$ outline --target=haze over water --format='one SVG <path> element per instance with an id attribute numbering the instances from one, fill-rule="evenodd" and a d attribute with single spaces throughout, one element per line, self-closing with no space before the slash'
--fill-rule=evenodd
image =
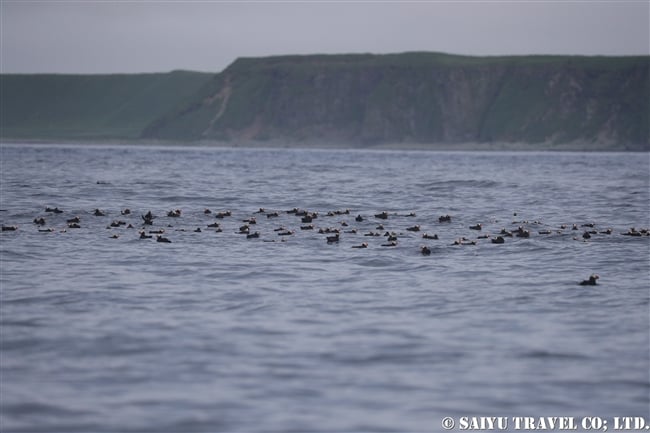
<path id="1" fill-rule="evenodd" d="M 0 430 L 18 431 L 438 431 L 443 416 L 650 416 L 650 236 L 622 236 L 631 228 L 649 228 L 649 158 L 647 153 L 458 152 L 78 146 L 1 146 L 0 223 L 19 229 L 0 233 L 0 321 Z M 146 211 L 158 216 L 147 230 L 164 229 L 170 244 L 137 238 Z M 530 238 L 506 238 L 502 245 L 477 236 L 521 226 L 530 230 Z M 300 230 L 301 219 L 285 212 L 293 207 L 318 212 L 314 230 Z M 236 233 L 251 215 L 257 217 L 258 240 Z M 329 244 L 317 228 L 341 228 L 340 242 Z M 385 248 L 385 231 L 398 233 L 398 245 Z M 594 272 L 600 275 L 598 286 L 577 285 Z M 599 233 L 586 240 L 581 236 L 590 222 Z M 66 220 L 79 215 L 81 229 L 68 228 Z M 476 245 L 451 245 L 460 237 L 478 241 Z M 118 219 L 136 228 L 106 227 Z M 282 237 L 274 230 L 282 226 L 296 233 Z M 217 220 L 216 212 L 232 210 L 232 216 Z M 63 209 L 63 214 L 45 213 L 47 206 Z M 41 228 L 32 219 L 43 216 L 48 223 Z M 165 216 L 173 209 L 183 210 L 179 218 Z M 422 233 L 438 234 L 439 240 L 422 239 Z M 428 257 L 419 253 L 422 244 L 432 249 Z M 386 221 L 373 216 L 384 210 L 390 214 Z M 327 216 L 328 211 L 347 210 L 351 213 Z M 448 214 L 452 222 L 440 223 L 437 217 Z M 222 233 L 206 226 L 219 221 Z M 367 249 L 351 248 L 367 241 Z M 97 207 L 107 216 L 93 216 Z M 482 222 L 482 231 L 468 228 Z M 420 224 L 419 233 L 406 229 Z M 265 215 L 278 210 L 277 219 Z"/>

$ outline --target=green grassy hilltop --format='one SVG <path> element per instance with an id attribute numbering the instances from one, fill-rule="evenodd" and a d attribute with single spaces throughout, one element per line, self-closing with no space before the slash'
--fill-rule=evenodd
<path id="1" fill-rule="evenodd" d="M 344 143 L 349 146 L 388 144 L 395 146 L 476 143 L 523 143 L 532 148 L 562 148 L 564 144 L 581 143 L 581 148 L 649 150 L 650 88 L 649 56 L 625 57 L 537 56 L 473 57 L 433 53 L 407 53 L 386 55 L 365 54 L 289 56 L 238 59 L 219 74 L 182 73 L 112 76 L 2 76 L 3 137 L 125 137 L 182 141 L 203 140 L 236 143 L 277 142 L 310 145 L 314 143 Z"/>
<path id="2" fill-rule="evenodd" d="M 176 71 L 169 73 L 96 75 L 71 75 L 49 74 L 23 75 L 0 75 L 2 138 L 39 139 L 119 139 L 139 138 L 145 126 L 163 114 L 188 101 L 213 74 L 182 71 Z"/>

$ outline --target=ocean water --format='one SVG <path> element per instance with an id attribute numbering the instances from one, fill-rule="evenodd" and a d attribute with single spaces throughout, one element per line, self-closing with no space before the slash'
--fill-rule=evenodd
<path id="1" fill-rule="evenodd" d="M 650 419 L 650 236 L 623 236 L 632 226 L 639 230 L 650 227 L 650 161 L 648 153 L 454 152 L 35 145 L 1 145 L 0 223 L 18 228 L 0 233 L 0 431 L 276 432 L 299 431 L 439 431 L 444 416 L 640 416 Z M 530 238 L 507 237 L 502 245 L 477 237 L 521 227 L 530 231 Z M 285 211 L 296 208 L 319 213 L 312 230 L 301 230 L 301 218 Z M 142 230 L 163 230 L 170 243 L 138 238 Z M 255 240 L 238 233 L 245 219 L 255 216 Z M 325 229 L 341 229 L 339 242 L 327 243 Z M 577 284 L 595 272 L 600 278 L 596 287 Z M 143 228 L 141 216 L 150 210 L 157 218 Z M 398 245 L 390 247 L 384 232 L 396 232 Z M 67 219 L 80 216 L 80 228 L 68 228 Z M 215 214 L 230 209 L 231 217 L 215 218 Z M 47 206 L 61 208 L 61 214 L 45 212 Z M 440 223 L 437 217 L 448 214 L 452 222 Z M 424 232 L 439 235 L 437 240 L 422 238 Z M 180 218 L 166 215 L 174 209 L 182 210 Z M 431 255 L 420 254 L 423 244 L 431 249 Z M 207 226 L 218 221 L 221 232 Z M 584 231 L 599 231 L 583 240 Z M 386 221 L 374 216 L 386 210 Z M 32 222 L 44 216 L 44 227 Z M 280 227 L 295 233 L 281 236 Z M 96 207 L 107 215 L 94 217 Z M 481 222 L 482 231 L 468 228 Z"/>

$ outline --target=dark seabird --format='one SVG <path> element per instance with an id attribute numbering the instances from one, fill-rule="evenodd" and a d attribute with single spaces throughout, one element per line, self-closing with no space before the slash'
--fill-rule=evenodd
<path id="1" fill-rule="evenodd" d="M 244 225 L 239 228 L 239 233 L 242 234 L 248 234 L 250 230 L 249 226 L 248 225 Z"/>
<path id="2" fill-rule="evenodd" d="M 426 255 L 430 255 L 431 253 L 431 249 L 426 246 L 422 246 L 421 249 L 421 254 Z"/>
<path id="3" fill-rule="evenodd" d="M 334 233 L 339 234 L 341 230 L 338 228 L 334 228 L 328 227 L 324 229 L 323 228 L 319 229 L 319 233 L 321 234 L 325 234 Z"/>
<path id="4" fill-rule="evenodd" d="M 586 231 L 585 231 L 582 236 L 582 238 L 586 240 L 586 239 L 590 239 L 591 237 L 590 233 Z"/>
<path id="5" fill-rule="evenodd" d="M 270 218 L 279 217 L 279 213 L 277 212 L 266 213 L 267 218 Z"/>
<path id="6" fill-rule="evenodd" d="M 222 219 L 225 217 L 228 217 L 232 215 L 231 211 L 223 211 L 218 213 L 214 216 L 217 218 Z"/>
<path id="7" fill-rule="evenodd" d="M 597 285 L 597 281 L 599 278 L 599 276 L 595 274 L 594 274 L 590 276 L 588 280 L 584 280 L 579 283 L 581 285 Z"/>
<path id="8" fill-rule="evenodd" d="M 41 225 L 45 225 L 46 223 L 45 219 L 42 217 L 38 218 L 35 218 L 34 220 L 34 224 Z"/>
<path id="9" fill-rule="evenodd" d="M 492 243 L 497 244 L 503 244 L 505 241 L 503 237 L 501 236 L 497 236 L 496 238 L 492 239 L 491 240 Z"/>
<path id="10" fill-rule="evenodd" d="M 150 230 L 149 233 L 152 234 L 162 234 L 166 231 L 163 229 L 159 229 L 157 230 Z"/>
<path id="11" fill-rule="evenodd" d="M 196 233 L 202 232 L 201 228 L 199 227 L 195 229 L 194 232 L 198 232 Z"/>
<path id="12" fill-rule="evenodd" d="M 204 210 L 204 214 L 211 214 L 212 212 L 209 208 L 205 208 Z"/>
<path id="13" fill-rule="evenodd" d="M 424 233 L 422 237 L 425 239 L 439 240 L 437 239 L 439 239 L 437 234 L 431 235 Z"/>
<path id="14" fill-rule="evenodd" d="M 261 237 L 259 232 L 253 232 L 255 233 L 251 233 L 247 234 L 247 239 L 252 239 Z"/>
<path id="15" fill-rule="evenodd" d="M 171 243 L 171 240 L 162 236 L 163 235 L 159 235 L 156 237 L 156 241 L 159 242 L 167 243 Z"/>
<path id="16" fill-rule="evenodd" d="M 482 224 L 481 225 L 480 223 L 475 225 L 473 226 L 468 227 L 473 230 L 482 230 Z"/>
<path id="17" fill-rule="evenodd" d="M 357 215 L 357 217 L 355 219 L 356 222 L 361 222 L 363 221 L 363 217 L 361 215 Z"/>
<path id="18" fill-rule="evenodd" d="M 643 235 L 642 231 L 637 231 L 635 227 L 633 227 L 629 229 L 628 232 L 621 234 L 628 236 L 633 236 L 638 237 Z"/>
<path id="19" fill-rule="evenodd" d="M 213 223 L 209 224 L 206 226 L 209 228 L 219 228 L 219 226 L 220 226 L 218 222 Z"/>
<path id="20" fill-rule="evenodd" d="M 255 213 L 264 213 L 266 212 L 264 208 L 259 208 L 259 210 Z"/>
<path id="21" fill-rule="evenodd" d="M 75 223 L 70 223 L 69 225 L 68 223 L 68 228 L 81 228 L 79 224 Z"/>
<path id="22" fill-rule="evenodd" d="M 353 248 L 360 249 L 366 248 L 368 247 L 368 243 L 365 243 L 365 242 L 359 245 L 355 245 L 351 247 Z"/>
<path id="23" fill-rule="evenodd" d="M 529 238 L 530 236 L 530 232 L 527 230 L 521 230 L 519 231 L 518 231 L 516 236 L 518 237 L 525 238 Z"/>
<path id="24" fill-rule="evenodd" d="M 139 239 L 150 239 L 153 237 L 150 235 L 146 235 L 145 231 L 140 231 L 140 234 Z"/>
<path id="25" fill-rule="evenodd" d="M 418 225 L 414 225 L 416 226 L 409 227 L 405 230 L 409 231 L 416 232 L 420 230 L 420 226 Z"/>
<path id="26" fill-rule="evenodd" d="M 388 213 L 385 211 L 382 212 L 378 214 L 375 214 L 375 217 L 379 219 L 387 219 L 388 217 Z"/>
<path id="27" fill-rule="evenodd" d="M 327 239 L 327 243 L 332 243 L 339 242 L 340 238 L 339 234 L 337 233 L 333 236 L 328 236 Z"/>
<path id="28" fill-rule="evenodd" d="M 256 224 L 257 222 L 255 217 L 251 217 L 242 221 L 243 222 L 244 222 L 248 224 Z"/>
<path id="29" fill-rule="evenodd" d="M 129 208 L 125 208 L 125 209 L 121 211 L 121 215 L 127 215 L 131 214 L 131 210 Z"/>
<path id="30" fill-rule="evenodd" d="M 295 232 L 291 230 L 284 230 L 286 231 L 282 231 L 278 232 L 278 235 L 281 236 L 290 236 L 294 234 Z"/>
<path id="31" fill-rule="evenodd" d="M 15 225 L 9 226 L 2 225 L 2 231 L 15 231 L 19 228 Z"/>
<path id="32" fill-rule="evenodd" d="M 393 247 L 397 246 L 397 241 L 392 241 L 385 244 L 381 244 L 382 247 Z"/>
<path id="33" fill-rule="evenodd" d="M 169 217 L 180 217 L 182 212 L 180 209 L 176 209 L 168 212 L 167 215 Z"/>
<path id="34" fill-rule="evenodd" d="M 46 208 L 45 212 L 51 212 L 57 214 L 62 213 L 64 212 L 57 207 L 53 208 L 47 207 Z"/>
<path id="35" fill-rule="evenodd" d="M 312 224 L 308 224 L 310 225 L 305 225 L 300 227 L 301 230 L 312 230 L 314 229 L 314 225 Z"/>
<path id="36" fill-rule="evenodd" d="M 119 238 L 119 234 L 113 234 L 110 238 L 114 239 L 118 239 Z"/>
<path id="37" fill-rule="evenodd" d="M 96 216 L 105 216 L 105 213 L 103 212 L 99 209 L 95 209 L 93 215 Z"/>
<path id="38" fill-rule="evenodd" d="M 439 222 L 451 222 L 451 216 L 449 215 L 439 216 Z"/>

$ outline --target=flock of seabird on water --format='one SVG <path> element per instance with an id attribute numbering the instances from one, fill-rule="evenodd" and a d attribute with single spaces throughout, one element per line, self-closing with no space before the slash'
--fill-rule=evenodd
<path id="1" fill-rule="evenodd" d="M 403 233 L 385 229 L 384 224 L 388 219 L 396 216 L 403 217 L 416 217 L 415 213 L 400 214 L 383 211 L 369 217 L 358 214 L 352 221 L 350 209 L 327 212 L 326 217 L 348 217 L 338 223 L 336 227 L 325 227 L 317 228 L 314 223 L 319 218 L 323 219 L 319 213 L 297 208 L 285 211 L 271 211 L 261 208 L 257 212 L 240 221 L 237 233 L 249 239 L 261 238 L 260 232 L 255 230 L 258 218 L 274 219 L 284 215 L 293 215 L 300 220 L 299 230 L 304 231 L 316 231 L 323 235 L 327 244 L 338 244 L 343 235 L 360 235 L 381 238 L 381 247 L 394 247 L 398 245 L 398 239 Z M 518 227 L 511 231 L 503 227 L 495 237 L 488 233 L 479 235 L 474 239 L 463 237 L 455 239 L 452 244 L 457 246 L 474 245 L 481 241 L 502 244 L 510 237 L 527 238 L 531 237 L 530 226 L 541 225 L 540 221 L 513 221 Z M 610 228 L 598 230 L 593 222 L 579 225 L 562 225 L 553 230 L 545 229 L 536 231 L 540 235 L 562 234 L 566 229 L 580 233 L 572 239 L 586 241 L 596 235 L 612 235 L 614 231 Z M 173 241 L 165 236 L 165 228 L 152 229 L 157 216 L 148 211 L 139 221 L 138 239 L 154 239 L 161 243 L 170 243 Z M 210 231 L 218 233 L 223 232 L 222 223 L 224 219 L 235 218 L 230 210 L 214 212 L 206 208 L 203 212 L 207 217 L 214 218 L 214 222 L 207 224 L 205 229 L 198 227 L 191 231 L 196 232 Z M 286 238 L 294 235 L 296 231 L 281 225 L 273 229 L 275 233 L 274 239 L 262 239 L 267 242 L 283 242 Z M 48 225 L 45 216 L 37 216 L 33 221 L 39 232 L 49 233 L 57 231 L 52 227 L 44 228 Z M 69 229 L 81 229 L 81 217 L 75 216 L 65 219 L 66 226 L 58 231 L 63 233 Z M 620 235 L 635 237 L 650 236 L 650 230 L 646 228 L 637 230 L 634 226 Z M 111 222 L 106 228 L 110 229 L 123 227 L 129 229 L 136 229 L 134 223 L 118 219 Z M 599 276 L 594 274 L 578 284 L 582 285 L 596 285 Z M 376 229 L 365 232 L 351 226 L 364 223 L 373 225 Z M 165 215 L 169 218 L 181 218 L 182 209 L 172 209 Z M 51 215 L 57 215 L 65 212 L 57 207 L 46 207 L 45 212 Z M 410 233 L 421 232 L 420 225 L 414 224 L 402 228 Z M 438 224 L 452 223 L 451 215 L 443 215 L 438 218 Z M 19 230 L 17 225 L 2 225 L 2 232 L 10 232 Z M 439 240 L 438 235 L 425 232 L 420 237 L 427 240 Z M 91 214 L 96 217 L 106 217 L 108 213 L 96 208 Z M 423 255 L 431 255 L 431 247 L 422 245 L 419 252 Z M 471 230 L 482 232 L 484 226 L 480 223 L 467 227 Z M 126 218 L 133 216 L 131 210 L 127 208 L 120 211 L 120 215 Z M 368 241 L 351 246 L 357 249 L 369 248 Z M 111 238 L 118 239 L 120 234 L 111 234 Z M 174 228 L 173 224 L 168 220 L 167 228 Z M 62 217 L 54 217 L 58 222 L 62 222 Z M 177 227 L 176 231 L 187 231 Z"/>

